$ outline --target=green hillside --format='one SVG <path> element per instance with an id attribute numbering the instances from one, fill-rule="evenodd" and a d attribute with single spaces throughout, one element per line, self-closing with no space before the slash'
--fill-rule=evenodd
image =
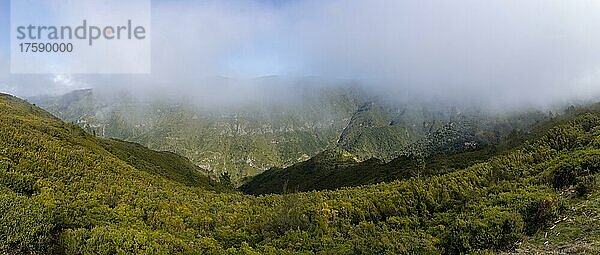
<path id="1" fill-rule="evenodd" d="M 167 179 L 181 183 L 190 186 L 209 188 L 226 188 L 224 187 L 219 187 L 219 184 L 210 178 L 206 170 L 200 168 L 193 164 L 186 158 L 170 152 L 161 152 L 150 150 L 138 144 L 112 139 L 98 139 L 99 145 L 112 154 L 137 169 L 161 176 Z"/>
<path id="2" fill-rule="evenodd" d="M 498 252 L 530 253 L 568 249 L 571 253 L 592 254 L 599 253 L 600 241 L 598 174 L 600 170 L 600 114 L 593 112 L 577 114 L 511 151 L 466 168 L 445 174 L 337 190 L 280 195 L 250 196 L 239 193 L 217 192 L 201 187 L 190 186 L 137 168 L 105 149 L 98 140 L 74 125 L 66 124 L 40 109 L 13 97 L 2 95 L 0 101 L 0 230 L 0 253 L 23 254 L 258 254 L 444 254 Z"/>
<path id="3" fill-rule="evenodd" d="M 470 145 L 478 138 L 464 133 L 464 129 L 457 129 L 449 125 L 442 127 L 427 137 L 425 144 L 415 145 L 426 147 L 425 153 L 403 155 L 388 162 L 373 158 L 362 162 L 343 160 L 345 152 L 338 150 L 327 150 L 308 160 L 285 168 L 273 168 L 251 178 L 239 188 L 244 192 L 255 195 L 275 193 L 277 194 L 318 190 L 331 190 L 346 187 L 352 187 L 412 178 L 446 174 L 458 170 L 463 169 L 486 160 L 521 145 L 527 139 L 536 139 L 553 126 L 561 123 L 573 116 L 586 110 L 580 109 L 539 123 L 529 130 L 515 130 L 493 144 L 481 146 Z"/>
<path id="4" fill-rule="evenodd" d="M 214 108 L 199 106 L 194 102 L 186 101 L 175 103 L 167 99 L 142 99 L 123 93 L 106 95 L 90 90 L 79 90 L 60 96 L 30 98 L 33 102 L 64 120 L 78 125 L 88 132 L 99 136 L 135 142 L 155 150 L 173 152 L 188 158 L 196 165 L 209 171 L 211 176 L 229 173 L 235 184 L 272 168 L 284 168 L 306 160 L 327 149 L 343 149 L 364 160 L 374 157 L 389 161 L 399 156 L 417 152 L 428 155 L 438 153 L 455 153 L 465 151 L 464 144 L 471 144 L 478 148 L 494 143 L 503 136 L 515 129 L 527 130 L 530 126 L 546 118 L 547 114 L 534 111 L 525 113 L 500 115 L 453 107 L 448 105 L 430 106 L 409 103 L 401 104 L 376 99 L 367 92 L 358 88 L 339 87 L 333 86 L 324 88 L 307 85 L 293 90 L 298 94 L 296 99 L 277 103 L 253 103 Z"/>
<path id="5" fill-rule="evenodd" d="M 338 147 L 351 153 L 362 159 L 367 159 L 376 156 L 383 159 L 389 159 L 399 155 L 406 151 L 408 144 L 422 138 L 424 133 L 423 131 L 412 127 L 411 123 L 394 122 L 394 119 L 406 117 L 404 114 L 397 114 L 373 102 L 367 102 L 359 106 L 348 122 L 348 124 L 341 132 L 337 145 Z M 411 120 L 404 119 L 408 122 Z"/>
<path id="6" fill-rule="evenodd" d="M 319 190 L 332 190 L 344 187 L 353 187 L 405 179 L 445 174 L 482 162 L 498 153 L 497 147 L 489 146 L 478 150 L 452 154 L 442 154 L 426 157 L 409 155 L 399 157 L 387 163 L 375 158 L 360 162 L 353 160 L 349 161 L 342 159 L 349 157 L 336 150 L 328 150 L 304 162 L 285 168 L 276 168 L 268 170 L 252 178 L 241 186 L 240 190 L 248 194 L 256 195 L 273 193 L 278 194 Z"/>
<path id="7" fill-rule="evenodd" d="M 136 142 L 155 150 L 170 151 L 189 158 L 193 163 L 209 171 L 215 176 L 227 171 L 236 182 L 246 177 L 255 175 L 274 166 L 287 166 L 307 159 L 328 148 L 334 147 L 341 131 L 347 124 L 345 119 L 350 118 L 359 98 L 350 92 L 332 89 L 304 96 L 300 102 L 290 102 L 284 106 L 253 104 L 232 109 L 207 109 L 184 103 L 179 104 L 163 102 L 156 100 L 140 100 L 120 94 L 118 101 L 97 94 L 90 90 L 77 91 L 58 97 L 32 97 L 32 101 L 68 122 L 76 123 L 90 133 L 95 133 L 101 136 Z"/>

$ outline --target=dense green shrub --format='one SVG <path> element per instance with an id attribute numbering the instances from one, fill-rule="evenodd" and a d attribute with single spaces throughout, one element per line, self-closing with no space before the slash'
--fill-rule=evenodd
<path id="1" fill-rule="evenodd" d="M 595 175 L 588 175 L 590 176 L 577 177 L 576 181 L 575 192 L 576 190 L 578 196 L 584 196 L 593 192 L 597 190 L 598 189 L 598 185 L 597 176 Z"/>
<path id="2" fill-rule="evenodd" d="M 584 151 L 578 151 L 564 156 L 556 163 L 552 172 L 552 185 L 557 189 L 576 185 L 577 183 L 578 177 L 583 177 L 600 172 L 600 150 L 586 150 Z"/>
<path id="3" fill-rule="evenodd" d="M 5 188 L 0 186 L 0 252 L 10 251 L 16 253 L 29 253 L 46 254 L 51 252 L 55 248 L 54 237 L 56 225 L 56 219 L 51 206 L 46 204 L 41 197 L 35 197 L 31 198 L 17 194 Z"/>
<path id="4" fill-rule="evenodd" d="M 0 96 L 0 172 L 0 253 L 135 254 L 315 254 L 447 254 L 495 251 L 510 248 L 525 236 L 545 228 L 563 211 L 559 188 L 575 185 L 582 189 L 590 188 L 588 176 L 598 173 L 600 153 L 592 143 L 598 122 L 595 113 L 576 117 L 516 149 L 493 157 L 473 166 L 439 175 L 413 177 L 408 179 L 336 190 L 279 195 L 254 196 L 181 182 L 179 172 L 168 174 L 158 172 L 172 162 L 166 153 L 148 160 L 139 152 L 129 161 L 125 155 L 146 149 L 126 150 L 127 143 L 119 143 L 123 148 L 111 152 L 96 138 L 87 134 L 77 127 L 63 123 L 44 112 L 15 98 Z M 183 167 L 186 161 L 176 160 Z M 150 172 L 139 168 L 151 167 Z"/>
<path id="5" fill-rule="evenodd" d="M 554 197 L 544 197 L 536 201 L 531 202 L 530 204 L 525 207 L 524 214 L 524 218 L 526 225 L 526 230 L 528 234 L 532 234 L 541 229 L 548 227 L 548 224 L 555 220 L 559 215 L 560 207 L 560 203 L 558 199 Z"/>
<path id="6" fill-rule="evenodd" d="M 443 246 L 446 253 L 453 254 L 465 253 L 476 250 L 501 249 L 513 247 L 523 234 L 524 223 L 521 215 L 515 212 L 511 212 L 497 207 L 481 209 L 485 210 L 475 215 L 467 215 L 454 219 L 446 229 L 443 238 Z"/>
<path id="7" fill-rule="evenodd" d="M 10 170 L 10 165 L 8 165 L 7 171 L 0 168 L 0 184 L 10 189 L 15 192 L 23 195 L 30 196 L 37 192 L 38 188 L 35 182 L 35 177 L 31 174 L 24 174 L 20 172 L 16 171 Z"/>

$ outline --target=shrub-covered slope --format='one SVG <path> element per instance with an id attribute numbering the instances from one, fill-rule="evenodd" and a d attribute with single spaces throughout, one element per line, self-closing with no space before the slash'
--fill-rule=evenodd
<path id="1" fill-rule="evenodd" d="M 483 162 L 497 153 L 497 147 L 488 146 L 481 149 L 448 155 L 444 154 L 439 154 L 426 157 L 409 155 L 399 157 L 387 163 L 374 158 L 361 162 L 353 160 L 343 160 L 352 157 L 350 153 L 338 150 L 328 150 L 308 160 L 286 168 L 274 168 L 266 171 L 252 178 L 240 187 L 243 192 L 254 195 L 267 194 L 278 194 L 319 190 L 331 190 L 346 187 L 351 187 L 412 178 L 444 174 L 470 166 L 476 163 Z"/>
<path id="2" fill-rule="evenodd" d="M 445 147 L 453 150 L 431 151 L 427 154 L 399 156 L 387 163 L 375 158 L 361 162 L 342 160 L 349 157 L 348 153 L 338 150 L 328 150 L 304 162 L 298 163 L 286 168 L 273 168 L 251 178 L 239 188 L 244 192 L 255 195 L 273 193 L 277 194 L 328 189 L 331 190 L 346 187 L 359 186 L 406 179 L 414 177 L 422 177 L 445 174 L 456 170 L 463 169 L 486 160 L 521 145 L 527 139 L 537 139 L 552 127 L 564 122 L 573 116 L 583 113 L 585 109 L 572 109 L 567 113 L 539 123 L 527 131 L 515 130 L 493 145 L 467 147 L 468 143 L 464 145 L 463 135 L 449 134 L 447 132 L 457 132 L 446 128 L 444 132 L 437 132 L 432 136 L 449 144 L 460 144 Z M 439 149 L 445 146 L 432 146 Z"/>
<path id="3" fill-rule="evenodd" d="M 479 164 L 443 175 L 425 177 L 339 190 L 254 197 L 237 193 L 221 193 L 186 185 L 136 168 L 103 148 L 97 140 L 77 127 L 63 123 L 45 112 L 13 97 L 2 95 L 0 99 L 0 228 L 0 253 L 133 254 L 422 254 L 443 254 L 474 253 L 479 251 L 506 252 L 559 246 L 555 237 L 543 237 L 558 220 L 568 216 L 575 225 L 559 222 L 555 229 L 572 229 L 560 242 L 577 243 L 582 247 L 598 247 L 598 238 L 587 234 L 598 233 L 598 225 L 594 225 L 595 213 L 588 222 L 583 215 L 595 211 L 598 193 L 595 183 L 600 167 L 600 116 L 595 113 L 583 114 L 553 128 L 543 135 L 504 155 L 497 156 Z M 579 252 L 593 251 L 575 248 Z"/>
<path id="4" fill-rule="evenodd" d="M 193 164 L 186 158 L 171 152 L 162 152 L 150 150 L 138 144 L 114 139 L 98 139 L 99 144 L 106 150 L 135 168 L 141 170 L 146 171 L 189 186 L 194 186 L 208 188 L 227 188 L 225 187 L 217 187 L 220 185 L 210 178 L 207 171 Z"/>
<path id="5" fill-rule="evenodd" d="M 431 104 L 420 102 L 393 102 L 375 98 L 367 91 L 346 86 L 311 86 L 309 82 L 294 89 L 295 98 L 288 100 L 278 97 L 269 100 L 244 104 L 233 104 L 222 107 L 202 105 L 196 100 L 188 101 L 181 99 L 171 101 L 167 95 L 152 99 L 123 93 L 105 95 L 100 91 L 82 90 L 55 97 L 35 97 L 30 100 L 63 120 L 77 124 L 90 133 L 135 142 L 155 150 L 170 151 L 189 158 L 191 162 L 209 171 L 215 176 L 227 172 L 236 185 L 246 178 L 254 176 L 273 167 L 283 168 L 306 160 L 327 149 L 341 148 L 364 160 L 374 157 L 387 161 L 415 151 L 426 154 L 460 152 L 466 143 L 469 147 L 490 144 L 513 129 L 525 129 L 548 116 L 544 113 L 533 111 L 526 113 L 499 115 L 466 107 L 454 107 L 448 103 Z"/>

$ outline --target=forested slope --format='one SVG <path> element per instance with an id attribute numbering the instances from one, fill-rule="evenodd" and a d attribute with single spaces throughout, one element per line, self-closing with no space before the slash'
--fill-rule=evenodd
<path id="1" fill-rule="evenodd" d="M 97 140 L 77 127 L 62 122 L 41 110 L 13 97 L 2 95 L 0 99 L 0 231 L 0 253 L 133 254 L 228 254 L 446 254 L 512 251 L 516 248 L 537 251 L 561 245 L 578 244 L 570 247 L 576 253 L 598 253 L 599 242 L 597 225 L 597 179 L 600 166 L 600 117 L 597 113 L 582 113 L 507 154 L 494 157 L 482 163 L 446 174 L 340 190 L 254 197 L 239 193 L 217 192 L 187 185 L 138 169 L 103 148 Z M 555 229 L 570 229 L 569 235 L 559 239 L 543 235 L 558 221 L 566 216 L 574 221 L 560 221 Z M 582 215 L 592 212 L 589 222 Z"/>
<path id="2" fill-rule="evenodd" d="M 451 146 L 431 146 L 437 148 L 454 148 L 448 151 L 432 151 L 428 154 L 410 154 L 401 156 L 387 162 L 374 158 L 361 162 L 354 160 L 346 160 L 353 156 L 344 150 L 327 150 L 308 160 L 285 168 L 273 168 L 251 178 L 239 188 L 246 193 L 255 195 L 272 193 L 277 194 L 329 189 L 330 190 L 346 187 L 350 187 L 388 182 L 416 177 L 422 177 L 446 174 L 461 169 L 483 162 L 491 157 L 496 156 L 522 145 L 525 141 L 537 139 L 554 126 L 564 123 L 574 116 L 593 110 L 593 106 L 586 108 L 570 108 L 565 114 L 556 116 L 540 122 L 527 130 L 515 130 L 493 144 L 470 148 L 464 145 L 464 136 L 448 134 L 434 133 L 434 137 L 442 141 L 460 144 Z M 454 137 L 458 137 L 458 141 L 454 141 Z"/>
<path id="3" fill-rule="evenodd" d="M 208 188 L 227 188 L 225 187 L 219 187 L 219 183 L 212 180 L 207 171 L 193 164 L 186 158 L 171 152 L 162 152 L 150 150 L 138 144 L 114 139 L 98 139 L 99 144 L 110 153 L 137 169 L 143 170 L 189 186 L 194 186 Z"/>
<path id="4" fill-rule="evenodd" d="M 470 166 L 476 163 L 482 162 L 498 153 L 498 148 L 491 146 L 487 146 L 481 149 L 448 155 L 443 154 L 428 156 L 429 157 L 411 155 L 399 157 L 387 163 L 381 160 L 374 158 L 361 162 L 344 160 L 344 158 L 351 157 L 349 153 L 338 150 L 327 150 L 308 160 L 286 168 L 274 168 L 266 171 L 252 178 L 240 187 L 243 192 L 254 195 L 267 194 L 278 194 L 319 190 L 332 190 L 344 187 L 352 187 L 406 179 L 414 177 L 423 177 L 444 174 Z"/>
<path id="5" fill-rule="evenodd" d="M 374 157 L 387 162 L 401 155 L 416 152 L 428 155 L 437 153 L 450 154 L 474 147 L 478 148 L 492 144 L 498 139 L 515 129 L 526 130 L 536 123 L 547 118 L 547 113 L 531 109 L 500 114 L 480 110 L 476 107 L 458 106 L 449 102 L 444 103 L 404 102 L 385 100 L 357 87 L 349 86 L 319 86 L 314 81 L 305 83 L 294 89 L 295 99 L 273 98 L 277 103 L 270 100 L 245 104 L 234 104 L 221 107 L 201 105 L 195 100 L 172 99 L 164 95 L 154 98 L 146 98 L 127 93 L 109 93 L 93 90 L 77 90 L 61 96 L 47 96 L 31 97 L 31 101 L 67 122 L 77 124 L 90 133 L 105 137 L 135 142 L 152 149 L 162 151 L 170 151 L 186 157 L 193 163 L 211 172 L 213 176 L 228 172 L 234 184 L 240 185 L 244 179 L 257 175 L 271 168 L 283 168 L 304 161 L 328 149 L 343 149 L 364 160 Z"/>

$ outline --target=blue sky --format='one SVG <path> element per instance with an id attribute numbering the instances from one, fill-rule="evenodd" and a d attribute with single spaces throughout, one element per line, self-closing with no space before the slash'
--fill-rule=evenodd
<path id="1" fill-rule="evenodd" d="M 259 48 L 257 51 L 250 54 L 238 51 L 240 55 L 239 57 L 239 61 L 231 59 L 237 59 L 234 52 L 233 52 L 224 58 L 223 62 L 235 69 L 244 68 L 248 68 L 248 71 L 240 72 L 246 75 L 251 75 L 254 73 L 259 73 L 261 74 L 268 73 L 267 69 L 273 68 L 274 70 L 280 68 L 279 65 L 275 66 L 275 60 L 272 61 L 267 59 L 274 59 L 274 57 L 269 55 L 265 50 L 261 54 Z M 4 56 L 8 56 L 10 49 L 9 50 L 10 40 L 10 0 L 0 0 L 0 53 L 4 54 Z M 300 0 L 251 0 L 247 1 L 241 0 L 232 0 L 231 3 L 243 3 L 247 6 L 247 2 L 258 6 L 267 6 L 270 8 L 281 8 L 287 4 Z M 160 9 L 164 4 L 171 5 L 188 5 L 194 1 L 178 0 L 172 1 L 162 0 L 153 0 L 153 4 L 155 7 L 155 11 Z M 253 58 L 257 59 L 257 64 L 251 64 Z M 267 57 L 261 57 L 266 53 Z M 264 68 L 260 66 L 264 64 Z"/>
<path id="2" fill-rule="evenodd" d="M 209 75 L 234 76 L 241 76 L 246 77 L 282 74 L 285 70 L 282 57 L 278 55 L 278 48 L 280 36 L 263 33 L 261 37 L 252 38 L 254 45 L 235 47 L 221 53 L 218 59 L 214 59 L 213 62 L 218 62 L 217 64 L 221 65 L 221 70 Z M 198 16 L 203 15 L 195 12 L 204 8 L 214 8 L 213 6 L 218 5 L 224 15 L 220 20 L 218 17 L 216 22 L 226 23 L 225 19 L 238 14 L 242 15 L 247 21 L 254 22 L 259 18 L 251 17 L 254 15 L 258 16 L 262 13 L 270 13 L 285 8 L 288 4 L 302 2 L 302 0 L 252 0 L 208 1 L 166 0 L 152 0 L 153 13 L 159 15 L 165 9 L 177 9 Z M 10 0 L 0 0 L 0 53 L 8 54 L 10 50 L 10 30 L 9 26 L 10 18 Z M 172 34 L 184 34 L 186 30 L 184 27 Z M 154 19 L 153 23 L 160 25 L 164 19 Z M 246 30 L 253 29 L 246 26 Z M 239 33 L 245 33 L 240 30 Z M 232 33 L 238 33 L 234 31 Z"/>
<path id="3" fill-rule="evenodd" d="M 0 50 L 5 51 L 7 51 L 7 49 L 10 39 L 9 33 L 10 13 L 10 1 L 8 0 L 0 0 Z"/>

